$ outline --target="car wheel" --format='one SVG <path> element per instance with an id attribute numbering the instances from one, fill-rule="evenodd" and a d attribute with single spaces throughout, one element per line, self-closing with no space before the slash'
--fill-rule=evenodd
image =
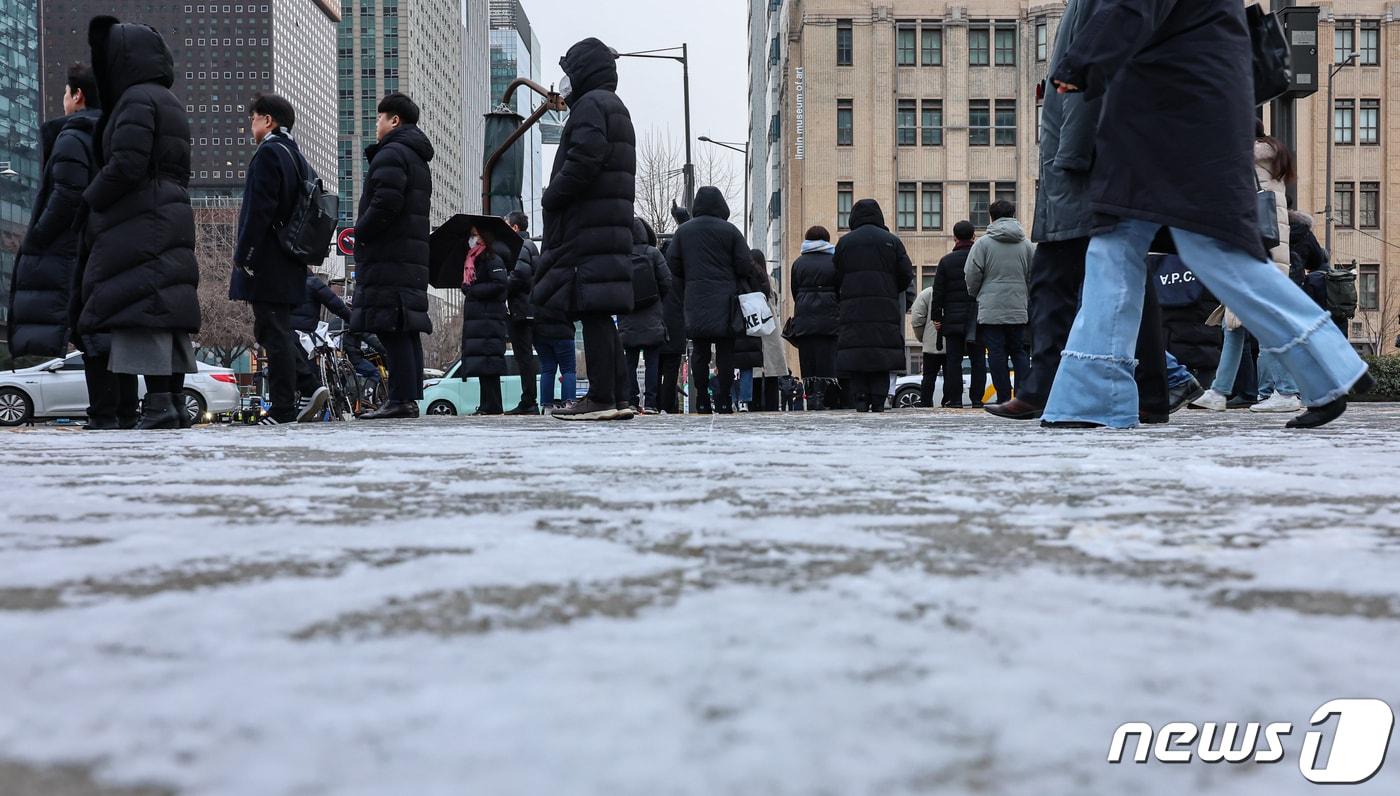
<path id="1" fill-rule="evenodd" d="M 438 400 L 429 405 L 426 412 L 428 415 L 449 416 L 454 416 L 458 414 L 455 407 L 450 401 L 442 400 Z"/>
<path id="2" fill-rule="evenodd" d="M 0 426 L 18 426 L 32 419 L 33 411 L 33 403 L 27 394 L 17 388 L 0 388 Z"/>
<path id="3" fill-rule="evenodd" d="M 920 406 L 920 388 L 911 386 L 899 389 L 895 394 L 893 403 L 895 408 L 912 408 Z"/>
<path id="4" fill-rule="evenodd" d="M 187 389 L 183 391 L 184 407 L 185 414 L 190 423 L 198 423 L 203 417 L 206 410 L 206 406 L 201 396 L 197 392 Z"/>

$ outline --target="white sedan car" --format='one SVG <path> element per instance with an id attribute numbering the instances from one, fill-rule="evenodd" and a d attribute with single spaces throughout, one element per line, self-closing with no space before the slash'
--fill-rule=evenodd
<path id="1" fill-rule="evenodd" d="M 12 371 L 0 371 L 0 426 L 16 426 L 33 420 L 56 418 L 85 418 L 88 401 L 83 359 L 80 353 L 73 353 L 64 358 L 55 359 L 35 367 Z M 234 411 L 239 407 L 240 396 L 235 373 L 230 369 L 212 366 L 199 362 L 197 374 L 187 374 L 184 387 L 185 409 L 194 422 L 207 415 Z M 138 389 L 144 396 L 145 386 L 141 379 Z"/>

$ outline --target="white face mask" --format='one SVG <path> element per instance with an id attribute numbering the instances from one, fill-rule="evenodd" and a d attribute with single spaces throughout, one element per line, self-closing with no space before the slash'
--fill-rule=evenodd
<path id="1" fill-rule="evenodd" d="M 571 78 L 566 74 L 560 82 L 558 86 L 558 93 L 562 96 L 566 98 L 571 95 L 572 91 Z"/>
<path id="2" fill-rule="evenodd" d="M 471 236 L 468 241 L 469 249 L 473 249 L 477 247 L 480 242 L 480 238 L 477 236 Z"/>

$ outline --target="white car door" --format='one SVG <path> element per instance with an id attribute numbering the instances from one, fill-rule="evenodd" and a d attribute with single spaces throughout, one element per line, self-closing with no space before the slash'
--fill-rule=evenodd
<path id="1" fill-rule="evenodd" d="M 42 374 L 40 378 L 41 395 L 39 405 L 34 408 L 37 416 L 55 416 L 84 417 L 89 404 L 83 359 L 80 354 L 72 354 L 65 359 L 59 368 Z"/>

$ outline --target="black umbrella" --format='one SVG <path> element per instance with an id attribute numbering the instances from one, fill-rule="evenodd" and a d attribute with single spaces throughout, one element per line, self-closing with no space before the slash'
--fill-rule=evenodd
<path id="1" fill-rule="evenodd" d="M 469 238 L 473 227 L 490 240 L 503 245 L 496 250 L 505 260 L 505 265 L 508 270 L 514 266 L 523 243 L 522 239 L 503 219 L 493 216 L 458 214 L 449 219 L 436 229 L 430 236 L 430 285 L 440 289 L 461 289 Z"/>

